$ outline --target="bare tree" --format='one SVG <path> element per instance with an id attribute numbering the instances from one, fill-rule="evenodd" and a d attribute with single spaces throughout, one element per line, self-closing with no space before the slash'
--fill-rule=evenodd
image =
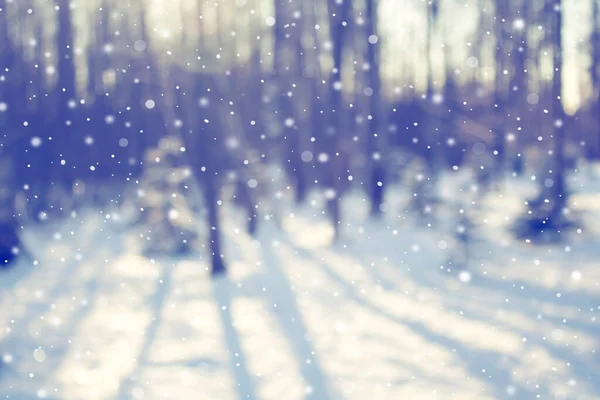
<path id="1" fill-rule="evenodd" d="M 592 0 L 591 29 L 592 27 L 591 36 L 592 54 L 590 66 L 590 72 L 592 84 L 591 111 L 591 116 L 596 119 L 592 124 L 592 129 L 590 141 L 591 153 L 595 159 L 600 157 L 600 20 L 600 5 L 598 0 Z"/>
<path id="2" fill-rule="evenodd" d="M 338 237 L 341 218 L 340 205 L 340 157 L 338 151 L 345 115 L 345 109 L 342 95 L 343 85 L 342 80 L 343 56 L 346 44 L 347 30 L 352 4 L 351 0 L 338 1 L 334 0 L 329 0 L 328 5 L 330 36 L 332 45 L 333 69 L 330 78 L 329 103 L 330 109 L 326 111 L 330 117 L 328 128 L 325 134 L 325 147 L 328 160 L 325 174 L 323 178 L 325 182 L 329 215 L 334 225 L 336 237 Z"/>
<path id="3" fill-rule="evenodd" d="M 0 124 L 3 128 L 0 140 L 0 269 L 8 264 L 16 255 L 20 244 L 18 236 L 18 225 L 15 216 L 15 206 L 16 180 L 18 165 L 18 155 L 20 155 L 21 133 L 14 119 L 18 114 L 19 101 L 22 95 L 15 72 L 22 68 L 22 61 L 8 30 L 8 13 L 6 7 L 6 0 L 0 0 L 0 42 L 4 44 L 0 48 L 0 72 L 6 79 L 0 79 Z"/>
<path id="4" fill-rule="evenodd" d="M 552 219 L 562 220 L 563 209 L 567 205 L 568 195 L 565 180 L 565 133 L 564 129 L 565 125 L 565 114 L 562 101 L 562 97 L 563 81 L 562 77 L 563 69 L 563 61 L 562 30 L 563 26 L 562 7 L 562 0 L 549 0 L 548 7 L 551 18 L 551 41 L 553 48 L 553 55 L 554 73 L 551 90 L 552 104 L 552 112 L 554 132 L 553 131 L 554 143 L 553 149 L 554 153 L 554 164 L 552 192 L 553 196 L 552 200 L 553 204 L 551 215 Z"/>
<path id="5" fill-rule="evenodd" d="M 378 32 L 378 0 L 366 0 L 366 30 L 368 46 L 367 56 L 368 70 L 368 78 L 371 91 L 369 102 L 370 119 L 368 119 L 367 137 L 367 158 L 369 162 L 370 176 L 369 181 L 371 205 L 371 214 L 375 216 L 380 215 L 381 207 L 384 202 L 384 186 L 386 182 L 386 170 L 384 162 L 383 152 L 387 145 L 387 134 L 384 119 L 380 71 L 380 55 L 381 39 Z"/>

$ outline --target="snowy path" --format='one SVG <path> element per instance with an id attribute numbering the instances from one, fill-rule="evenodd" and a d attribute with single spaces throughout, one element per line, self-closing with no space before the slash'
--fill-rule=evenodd
<path id="1" fill-rule="evenodd" d="M 0 369 L 0 394 L 6 399 L 190 399 L 369 399 L 597 399 L 600 395 L 600 359 L 597 353 L 600 330 L 595 316 L 600 312 L 598 246 L 574 240 L 571 253 L 526 247 L 507 241 L 506 246 L 492 245 L 482 234 L 477 265 L 468 284 L 457 279 L 458 271 L 444 271 L 438 267 L 447 254 L 437 246 L 441 238 L 404 223 L 392 228 L 378 222 L 349 227 L 343 243 L 328 247 L 330 228 L 312 217 L 285 218 L 282 231 L 275 224 L 265 223 L 256 241 L 235 228 L 235 220 L 226 222 L 226 252 L 231 269 L 229 278 L 210 281 L 203 259 L 150 260 L 128 252 L 127 238 L 115 231 L 100 213 L 88 213 L 52 230 L 27 237 L 39 261 L 38 267 L 21 266 L 4 275 L 0 295 L 0 351 L 6 363 Z M 490 227 L 498 216 L 498 210 L 490 210 Z"/>

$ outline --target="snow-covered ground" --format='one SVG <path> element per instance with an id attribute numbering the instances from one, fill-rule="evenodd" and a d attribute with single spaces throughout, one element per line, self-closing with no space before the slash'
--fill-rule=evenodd
<path id="1" fill-rule="evenodd" d="M 25 239 L 39 263 L 35 266 L 22 264 L 0 275 L 0 353 L 5 361 L 0 368 L 0 394 L 7 399 L 303 399 L 600 399 L 599 321 L 600 305 L 600 231 L 592 231 L 600 213 L 600 192 L 573 182 L 579 188 L 572 208 L 585 210 L 586 230 L 572 233 L 562 245 L 534 247 L 514 240 L 507 227 L 520 210 L 528 185 L 513 182 L 500 194 L 492 193 L 482 202 L 472 261 L 465 271 L 445 264 L 454 252 L 454 205 L 447 206 L 432 227 L 422 226 L 401 209 L 409 194 L 397 188 L 384 221 L 368 221 L 365 204 L 357 194 L 345 200 L 342 240 L 331 246 L 332 229 L 314 206 L 286 213 L 279 224 L 274 220 L 263 222 L 256 238 L 246 235 L 240 215 L 232 209 L 225 212 L 224 242 L 230 276 L 212 281 L 204 252 L 182 259 L 158 258 L 153 261 L 136 253 L 132 232 L 117 229 L 118 221 L 95 209 L 54 225 L 27 232 Z M 459 186 L 451 179 L 442 179 L 443 193 Z"/>

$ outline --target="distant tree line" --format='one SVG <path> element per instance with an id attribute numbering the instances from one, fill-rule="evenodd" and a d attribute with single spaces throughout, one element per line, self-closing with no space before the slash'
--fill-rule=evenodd
<path id="1" fill-rule="evenodd" d="M 382 0 L 273 0 L 272 15 L 264 15 L 260 0 L 208 2 L 197 1 L 192 17 L 182 19 L 180 42 L 167 48 L 156 41 L 143 0 L 131 0 L 127 6 L 110 0 L 101 0 L 87 18 L 89 25 L 74 24 L 74 15 L 80 10 L 67 0 L 46 2 L 0 0 L 0 151 L 1 173 L 0 256 L 9 259 L 25 213 L 37 220 L 64 215 L 81 201 L 103 201 L 89 197 L 96 187 L 110 188 L 113 195 L 137 183 L 149 161 L 144 156 L 166 136 L 177 136 L 183 145 L 181 155 L 203 190 L 213 271 L 221 274 L 226 268 L 221 249 L 219 207 L 222 187 L 235 181 L 236 200 L 248 215 L 248 231 L 257 231 L 260 197 L 274 194 L 261 191 L 264 164 L 278 164 L 285 172 L 297 203 L 304 202 L 310 189 L 324 189 L 328 215 L 338 236 L 341 222 L 340 200 L 351 187 L 361 186 L 370 202 L 372 218 L 380 216 L 395 169 L 405 166 L 394 162 L 397 153 L 421 159 L 426 167 L 426 180 L 434 185 L 440 172 L 462 164 L 480 170 L 481 159 L 473 158 L 473 145 L 483 146 L 489 180 L 500 183 L 506 174 L 522 170 L 528 162 L 525 155 L 530 148 L 543 149 L 550 161 L 540 177 L 543 201 L 534 202 L 536 219 L 561 223 L 568 197 L 565 180 L 570 146 L 590 160 L 600 157 L 599 135 L 600 111 L 598 0 L 588 0 L 591 12 L 590 61 L 591 96 L 573 116 L 566 116 L 562 99 L 563 41 L 563 0 L 528 1 L 478 0 L 478 26 L 472 37 L 472 54 L 466 62 L 473 67 L 493 49 L 494 79 L 485 79 L 474 72 L 465 80 L 451 60 L 451 45 L 443 47 L 443 74 L 435 73 L 434 38 L 440 39 L 443 14 L 455 13 L 445 1 L 414 2 L 427 16 L 425 52 L 427 76 L 424 92 L 411 85 L 403 85 L 400 95 L 390 97 L 382 71 L 382 45 L 387 39 L 379 27 Z M 550 61 L 554 75 L 549 79 L 539 71 Z M 51 22 L 55 31 L 44 28 Z"/>

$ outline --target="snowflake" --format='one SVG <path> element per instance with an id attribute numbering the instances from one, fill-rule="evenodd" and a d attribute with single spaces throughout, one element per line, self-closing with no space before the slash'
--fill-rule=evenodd
<path id="1" fill-rule="evenodd" d="M 472 277 L 471 273 L 463 270 L 459 273 L 458 277 L 460 281 L 466 283 L 470 281 L 471 281 Z"/>
<path id="2" fill-rule="evenodd" d="M 114 49 L 114 45 L 111 43 L 106 43 L 103 47 L 103 52 L 107 54 L 109 54 L 113 53 Z"/>
<path id="3" fill-rule="evenodd" d="M 477 57 L 473 56 L 469 56 L 466 60 L 466 64 L 468 68 L 474 68 L 478 67 L 479 63 L 479 61 Z"/>
<path id="4" fill-rule="evenodd" d="M 513 28 L 520 31 L 521 29 L 522 31 L 525 27 L 525 21 L 521 18 L 517 18 L 513 23 Z"/>
<path id="5" fill-rule="evenodd" d="M 134 44 L 134 49 L 139 52 L 143 52 L 147 47 L 147 45 L 145 41 L 141 40 L 137 40 Z"/>
<path id="6" fill-rule="evenodd" d="M 231 149 L 235 149 L 239 148 L 239 139 L 235 137 L 231 137 L 227 139 L 226 143 L 227 147 Z"/>
<path id="7" fill-rule="evenodd" d="M 301 153 L 301 159 L 302 161 L 307 163 L 312 161 L 313 159 L 313 154 L 311 151 L 307 150 L 306 150 Z"/>
<path id="8" fill-rule="evenodd" d="M 336 193 L 335 189 L 331 188 L 327 188 L 325 191 L 325 196 L 327 200 L 332 200 L 336 198 Z"/>
<path id="9" fill-rule="evenodd" d="M 436 104 L 440 104 L 442 103 L 444 99 L 442 94 L 438 93 L 435 93 L 432 98 L 433 103 Z"/>
<path id="10" fill-rule="evenodd" d="M 179 211 L 175 209 L 170 209 L 168 212 L 168 219 L 171 221 L 175 220 L 179 218 Z"/>
<path id="11" fill-rule="evenodd" d="M 31 138 L 30 143 L 32 147 L 40 147 L 42 144 L 42 139 L 39 137 L 36 136 Z"/>

